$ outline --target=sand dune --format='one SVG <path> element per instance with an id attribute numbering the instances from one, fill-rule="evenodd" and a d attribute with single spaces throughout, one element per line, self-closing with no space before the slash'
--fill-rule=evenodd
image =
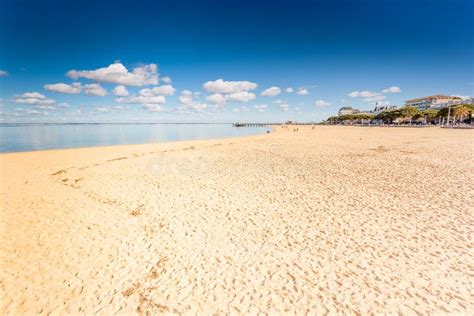
<path id="1" fill-rule="evenodd" d="M 472 239 L 474 223 L 474 132 L 469 130 L 336 127 L 300 127 L 299 132 L 277 127 L 273 133 L 251 137 L 189 142 L 0 154 L 1 176 L 1 312 L 6 315 L 42 313 L 130 314 L 195 312 L 248 314 L 267 313 L 338 313 L 467 314 L 473 311 L 474 256 Z"/>

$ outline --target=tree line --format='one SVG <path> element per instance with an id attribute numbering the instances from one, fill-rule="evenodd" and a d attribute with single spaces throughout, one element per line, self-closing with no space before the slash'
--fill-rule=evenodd
<path id="1" fill-rule="evenodd" d="M 447 107 L 438 110 L 432 109 L 420 110 L 411 106 L 407 106 L 397 109 L 384 111 L 376 115 L 368 113 L 352 114 L 342 115 L 329 117 L 325 122 L 329 124 L 347 123 L 356 124 L 361 124 L 377 122 L 383 122 L 384 124 L 405 123 L 412 123 L 437 124 L 448 120 L 452 123 L 469 123 L 473 120 L 472 115 L 474 111 L 474 105 L 466 104 Z"/>

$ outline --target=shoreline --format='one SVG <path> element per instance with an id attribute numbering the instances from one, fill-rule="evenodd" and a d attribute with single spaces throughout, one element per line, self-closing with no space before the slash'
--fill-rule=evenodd
<path id="1" fill-rule="evenodd" d="M 195 141 L 199 142 L 200 141 L 211 141 L 224 139 L 243 138 L 256 136 L 268 134 L 268 132 L 266 131 L 260 133 L 247 135 L 233 136 L 226 136 L 215 138 L 192 139 L 184 140 L 186 139 L 180 140 L 176 140 L 164 141 L 153 143 L 132 143 L 128 144 L 102 145 L 93 146 L 75 147 L 58 148 L 44 149 L 33 150 L 21 151 L 9 151 L 1 152 L 0 150 L 0 155 L 23 153 L 31 153 L 29 152 L 37 153 L 45 151 L 56 151 L 67 150 L 96 148 L 96 149 L 113 147 L 122 146 L 124 147 L 129 146 L 147 146 L 164 144 L 171 143 L 191 142 Z M 271 133 L 274 131 L 274 126 L 267 126 Z"/>
<path id="2" fill-rule="evenodd" d="M 218 139 L 21 152 L 0 154 L 2 208 L 0 221 L 1 265 L 0 309 L 4 315 L 47 313 L 120 313 L 124 314 L 191 313 L 361 313 L 465 313 L 474 308 L 469 292 L 472 281 L 467 264 L 474 259 L 468 243 L 474 217 L 468 206 L 474 204 L 474 175 L 472 131 L 459 130 L 454 138 L 446 129 L 374 129 L 298 126 L 299 132 L 277 127 L 271 133 Z"/>
<path id="3" fill-rule="evenodd" d="M 234 139 L 247 138 L 256 136 L 260 136 L 268 134 L 268 132 L 262 132 L 264 133 L 250 135 L 236 136 L 227 136 L 219 138 L 200 139 L 190 140 L 179 140 L 165 141 L 157 143 L 135 143 L 127 144 L 105 145 L 78 147 L 43 149 L 23 151 L 0 152 L 0 156 L 5 155 L 25 153 L 34 153 L 70 150 L 76 150 L 99 149 L 103 148 L 136 146 L 151 146 L 156 145 L 188 142 L 215 141 L 227 139 Z M 365 125 L 314 125 L 316 127 L 346 127 L 371 128 L 375 127 L 396 128 L 415 128 L 419 129 L 424 128 L 437 128 L 461 130 L 469 130 L 474 129 L 474 127 L 457 127 L 435 126 L 395 126 L 373 125 L 369 126 Z M 282 126 L 297 127 L 307 127 L 312 125 L 276 125 L 268 126 L 270 133 L 273 133 Z M 242 129 L 246 127 L 238 127 Z"/>

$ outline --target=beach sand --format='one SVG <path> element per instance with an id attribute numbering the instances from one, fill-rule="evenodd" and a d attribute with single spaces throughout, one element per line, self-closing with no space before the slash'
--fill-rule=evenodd
<path id="1" fill-rule="evenodd" d="M 238 138 L 187 142 L 90 148 L 4 154 L 0 155 L 1 175 L 1 282 L 0 301 L 2 315 L 44 313 L 95 314 L 198 313 L 270 314 L 281 313 L 376 313 L 428 314 L 439 313 L 468 314 L 473 312 L 474 254 L 473 250 L 474 204 L 474 132 L 470 130 L 397 128 L 327 127 L 300 127 L 298 132 L 278 127 L 270 134 Z"/>

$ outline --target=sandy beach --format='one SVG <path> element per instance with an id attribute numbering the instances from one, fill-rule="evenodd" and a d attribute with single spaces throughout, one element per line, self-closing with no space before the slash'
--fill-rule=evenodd
<path id="1" fill-rule="evenodd" d="M 474 131 L 433 128 L 318 127 L 300 127 L 298 132 L 276 126 L 271 134 L 214 140 L 1 154 L 1 268 L 0 310 L 3 315 L 38 314 L 91 314 L 220 313 L 241 314 L 274 313 L 363 314 L 371 313 L 434 314 L 469 314 L 473 312 L 474 254 L 473 250 L 474 204 Z"/>

